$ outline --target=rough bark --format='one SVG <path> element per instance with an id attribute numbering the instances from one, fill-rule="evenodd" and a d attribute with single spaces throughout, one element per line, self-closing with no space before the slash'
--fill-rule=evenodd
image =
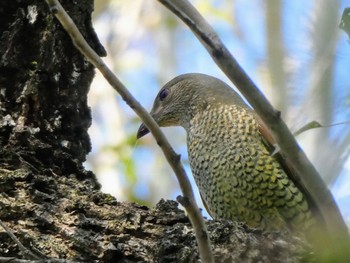
<path id="1" fill-rule="evenodd" d="M 22 244 L 34 253 L 41 256 L 39 252 L 50 258 L 68 259 L 81 262 L 199 262 L 195 239 L 190 222 L 174 201 L 160 201 L 154 209 L 131 203 L 120 203 L 110 196 L 99 191 L 99 185 L 93 173 L 85 170 L 82 165 L 91 146 L 87 131 L 91 121 L 90 111 L 87 105 L 87 95 L 95 70 L 74 48 L 68 36 L 50 13 L 44 0 L 16 0 L 3 2 L 0 7 L 0 52 L 1 56 L 0 69 L 0 219 L 11 229 Z M 213 244 L 216 262 L 297 262 L 306 254 L 303 242 L 286 234 L 264 233 L 228 221 L 208 221 L 208 227 Z M 91 25 L 92 0 L 77 2 L 67 0 L 62 3 L 92 47 L 101 55 L 106 54 Z M 26 258 L 18 246 L 4 230 L 0 228 L 0 257 Z"/>

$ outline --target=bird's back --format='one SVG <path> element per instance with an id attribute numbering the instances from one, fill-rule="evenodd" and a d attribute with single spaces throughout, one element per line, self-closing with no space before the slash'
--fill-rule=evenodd
<path id="1" fill-rule="evenodd" d="M 251 226 L 271 230 L 279 230 L 289 228 L 302 231 L 308 229 L 314 222 L 309 206 L 303 193 L 298 189 L 285 172 L 275 156 L 273 156 L 264 142 L 259 131 L 259 123 L 254 112 L 247 107 L 243 107 L 239 105 L 220 104 L 214 105 L 208 104 L 208 106 L 193 117 L 187 130 L 188 136 L 188 149 L 191 168 L 203 200 L 212 216 L 216 218 L 224 218 L 244 222 Z"/>

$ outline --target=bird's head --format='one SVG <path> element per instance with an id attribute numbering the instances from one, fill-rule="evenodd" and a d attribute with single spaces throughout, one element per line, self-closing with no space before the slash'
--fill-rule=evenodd
<path id="1" fill-rule="evenodd" d="M 213 106 L 226 103 L 227 104 L 241 104 L 245 106 L 245 104 L 238 94 L 222 81 L 216 78 L 204 74 L 192 73 L 178 76 L 163 86 L 157 95 L 150 113 L 159 126 L 163 127 L 172 126 L 181 126 L 185 128 L 188 127 L 191 119 L 195 114 L 205 109 L 209 104 Z M 141 138 L 149 132 L 148 128 L 142 123 L 137 133 L 137 138 Z"/>

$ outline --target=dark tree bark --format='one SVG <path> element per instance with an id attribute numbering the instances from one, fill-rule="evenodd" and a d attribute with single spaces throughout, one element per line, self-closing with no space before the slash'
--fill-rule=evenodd
<path id="1" fill-rule="evenodd" d="M 3 1 L 0 7 L 0 156 L 0 218 L 13 232 L 23 245 L 37 255 L 44 254 L 50 258 L 58 258 L 84 262 L 197 262 L 199 258 L 197 252 L 195 238 L 187 218 L 174 201 L 162 201 L 153 209 L 135 204 L 117 202 L 114 198 L 99 191 L 99 185 L 93 173 L 85 170 L 82 165 L 91 147 L 87 131 L 91 121 L 90 111 L 87 105 L 87 95 L 95 70 L 78 52 L 58 22 L 50 13 L 44 0 Z M 283 234 L 258 232 L 228 221 L 210 221 L 208 226 L 217 262 L 298 262 L 305 254 L 304 244 L 299 240 Z M 64 0 L 62 4 L 90 44 L 100 56 L 106 55 L 104 49 L 99 42 L 91 25 L 92 0 L 82 1 L 72 1 Z M 25 258 L 18 246 L 0 226 L 0 262 L 4 257 Z"/>

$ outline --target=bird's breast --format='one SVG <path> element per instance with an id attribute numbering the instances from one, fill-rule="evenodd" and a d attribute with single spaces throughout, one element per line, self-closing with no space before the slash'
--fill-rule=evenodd
<path id="1" fill-rule="evenodd" d="M 269 151 L 263 141 L 260 133 L 257 119 L 252 111 L 238 106 L 223 106 L 216 108 L 211 108 L 199 113 L 192 118 L 187 132 L 188 155 L 192 172 L 202 197 L 206 204 L 213 218 L 224 218 L 242 221 L 254 227 L 258 226 L 265 229 L 284 229 L 289 224 L 294 228 L 306 229 L 313 223 L 308 205 L 302 193 L 289 178 L 278 161 Z"/>
<path id="2" fill-rule="evenodd" d="M 215 180 L 225 180 L 225 171 L 229 170 L 233 171 L 241 168 L 247 160 L 244 156 L 252 156 L 256 155 L 256 150 L 254 146 L 259 140 L 259 135 L 257 123 L 253 114 L 248 110 L 232 105 L 215 108 L 210 108 L 194 116 L 191 121 L 187 132 L 188 136 L 187 141 L 189 158 L 192 171 L 198 185 L 206 189 L 210 187 L 208 184 Z"/>

